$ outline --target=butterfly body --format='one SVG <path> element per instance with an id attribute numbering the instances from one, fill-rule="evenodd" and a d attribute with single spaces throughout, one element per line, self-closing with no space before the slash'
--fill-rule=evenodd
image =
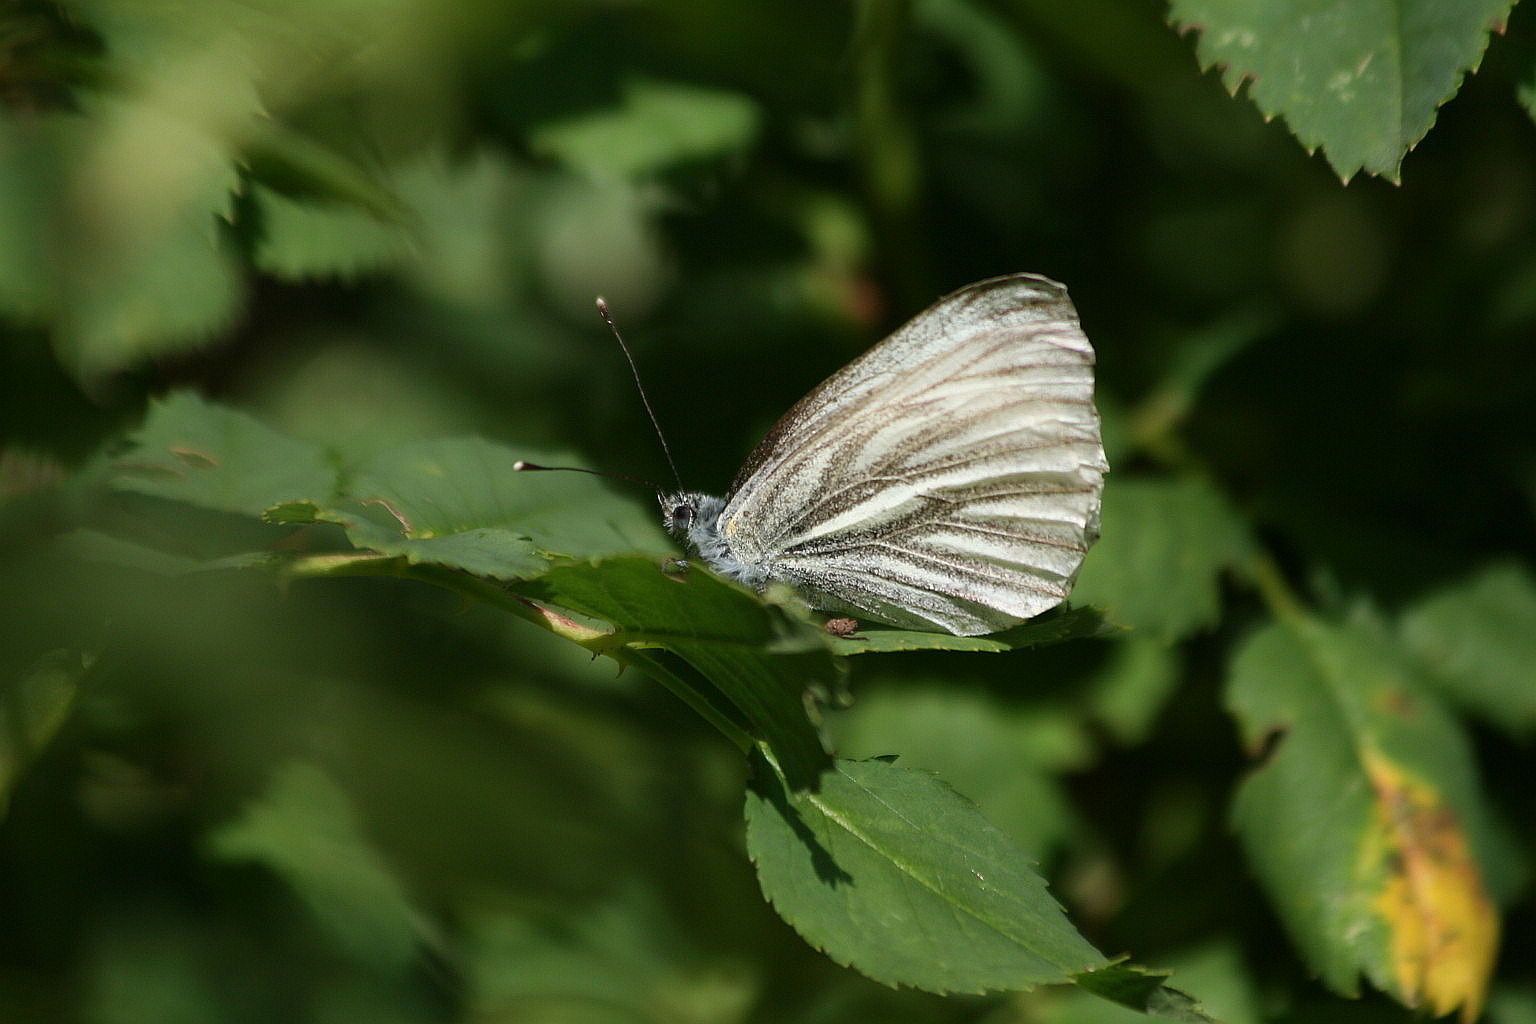
<path id="1" fill-rule="evenodd" d="M 1093 353 L 1063 287 L 1042 277 L 1023 274 L 981 282 L 949 295 L 829 378 L 785 414 L 748 458 L 726 498 L 690 493 L 662 495 L 665 525 L 718 571 L 753 587 L 785 581 L 821 609 L 914 628 L 973 635 L 1004 629 L 1063 601 L 1097 532 L 1103 475 L 1107 472 L 1093 400 Z"/>

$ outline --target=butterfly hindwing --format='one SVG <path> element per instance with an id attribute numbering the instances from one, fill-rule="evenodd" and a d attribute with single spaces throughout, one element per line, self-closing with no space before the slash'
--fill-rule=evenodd
<path id="1" fill-rule="evenodd" d="M 1094 536 L 1105 464 L 1093 402 L 1093 353 L 1063 287 L 1036 275 L 1017 275 L 974 284 L 945 298 L 822 384 L 785 415 L 748 459 L 719 520 L 722 538 L 741 562 L 756 567 L 763 578 L 787 581 L 821 607 L 858 613 L 897 624 L 969 634 L 995 631 L 1044 611 L 1062 601 Z"/>

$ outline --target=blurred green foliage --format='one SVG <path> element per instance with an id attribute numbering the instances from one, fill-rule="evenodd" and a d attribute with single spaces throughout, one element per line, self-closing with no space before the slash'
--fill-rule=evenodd
<path id="1" fill-rule="evenodd" d="M 1338 5 L 1326 26 L 1316 4 L 1119 0 L 871 0 L 863 4 L 525 3 L 406 0 L 16 0 L 0 11 L 0 1011 L 7 1022 L 1093 1021 L 1139 1017 L 1080 988 L 954 996 L 887 988 L 815 951 L 822 904 L 785 905 L 786 861 L 757 879 L 742 818 L 752 739 L 820 766 L 794 679 L 825 681 L 823 726 L 841 753 L 938 773 L 1039 866 L 1073 926 L 1096 950 L 1164 968 L 1222 1021 L 1400 1020 L 1463 1011 L 1504 1024 L 1536 1022 L 1533 759 L 1536 724 L 1536 151 L 1532 5 L 1448 0 Z M 1023 269 L 1067 282 L 1097 349 L 1110 464 L 1103 533 L 1075 595 L 1125 630 L 1044 648 L 973 654 L 914 639 L 822 644 L 796 609 L 649 570 L 666 553 L 645 488 L 510 475 L 518 456 L 666 478 L 623 359 L 590 305 L 602 293 L 625 331 L 689 485 L 719 491 L 779 412 L 891 327 L 955 285 Z M 943 829 L 970 829 L 967 803 L 917 785 Z M 1433 941 L 1437 913 L 1502 933 Z M 715 635 L 682 638 L 676 622 L 708 614 Z M 899 835 L 881 865 L 929 849 Z M 754 814 L 773 793 L 759 761 Z M 725 697 L 770 694 L 754 715 Z"/>

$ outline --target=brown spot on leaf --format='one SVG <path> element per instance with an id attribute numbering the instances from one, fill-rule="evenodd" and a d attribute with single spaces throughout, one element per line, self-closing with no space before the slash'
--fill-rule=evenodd
<path id="1" fill-rule="evenodd" d="M 195 469 L 214 469 L 219 465 L 218 460 L 209 454 L 188 447 L 173 446 L 170 450 L 183 464 Z"/>

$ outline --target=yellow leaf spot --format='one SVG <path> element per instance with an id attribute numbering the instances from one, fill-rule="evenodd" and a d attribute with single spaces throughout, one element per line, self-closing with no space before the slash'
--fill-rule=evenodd
<path id="1" fill-rule="evenodd" d="M 1402 766 L 1376 751 L 1366 751 L 1365 764 L 1373 786 L 1386 852 L 1387 880 L 1375 904 L 1390 928 L 1392 968 L 1401 999 L 1411 1007 L 1427 1004 L 1436 1017 L 1460 1007 L 1463 1024 L 1476 1020 L 1481 1010 L 1498 943 L 1499 921 L 1457 816 L 1436 788 L 1406 773 Z"/>

